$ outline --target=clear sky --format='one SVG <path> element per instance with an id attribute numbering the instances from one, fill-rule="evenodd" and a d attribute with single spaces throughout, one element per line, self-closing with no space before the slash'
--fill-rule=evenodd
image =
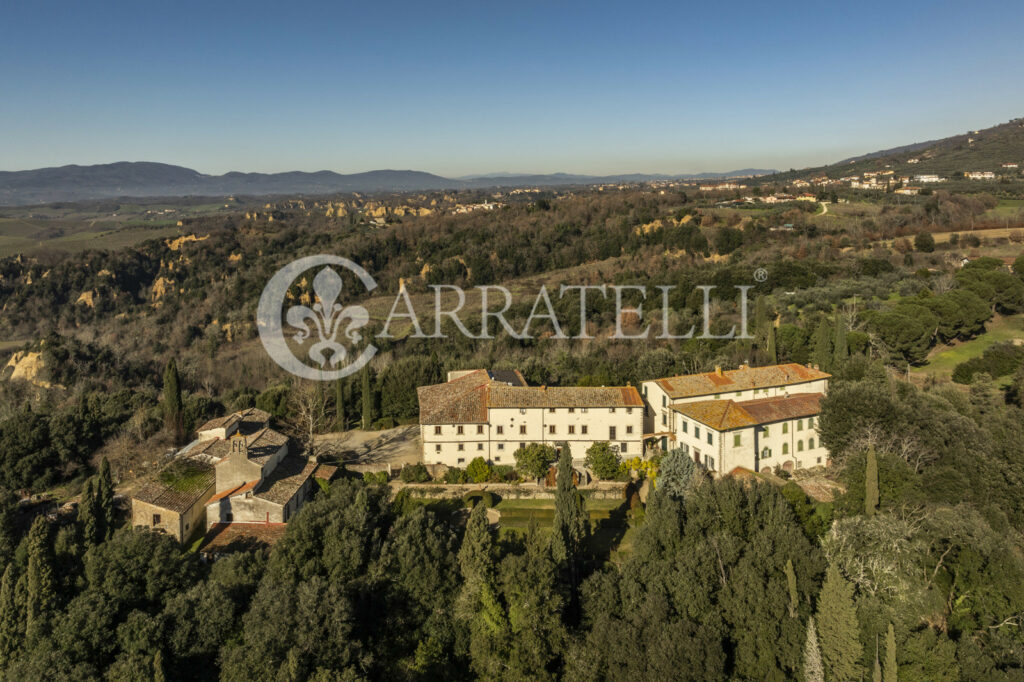
<path id="1" fill-rule="evenodd" d="M 0 14 L 0 170 L 135 160 L 171 162 L 212 174 L 228 171 L 419 169 L 450 176 L 492 172 L 691 172 L 756 167 L 789 169 L 993 125 L 1024 114 L 1023 3 L 1002 1 L 720 2 L 487 2 L 181 2 L 97 2 L 35 0 L 6 3 Z"/>

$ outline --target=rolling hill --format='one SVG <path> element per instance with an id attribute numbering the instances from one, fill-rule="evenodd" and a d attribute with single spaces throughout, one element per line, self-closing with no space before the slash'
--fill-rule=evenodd
<path id="1" fill-rule="evenodd" d="M 340 174 L 332 171 L 265 173 L 228 172 L 222 175 L 207 175 L 185 167 L 151 162 L 120 162 L 108 164 L 85 166 L 73 165 L 22 171 L 0 172 L 0 205 L 18 205 L 128 197 L 159 197 L 300 194 L 312 195 L 342 192 L 385 192 L 503 187 L 577 185 L 610 182 L 640 182 L 678 177 L 695 178 L 723 178 L 772 173 L 771 169 L 749 169 L 720 173 L 707 173 L 685 176 L 630 174 L 606 176 L 574 175 L 561 173 L 482 176 L 452 179 L 421 171 L 405 170 L 377 170 L 352 174 Z"/>

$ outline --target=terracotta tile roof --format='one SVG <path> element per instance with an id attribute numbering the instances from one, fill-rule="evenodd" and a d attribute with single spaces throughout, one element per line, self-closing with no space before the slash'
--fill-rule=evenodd
<path id="1" fill-rule="evenodd" d="M 287 524 L 281 523 L 240 523 L 219 523 L 212 525 L 204 538 L 200 551 L 214 553 L 226 553 L 236 551 L 248 551 L 270 547 L 283 537 L 287 529 Z"/>
<path id="2" fill-rule="evenodd" d="M 230 453 L 230 444 L 225 440 L 218 438 L 203 441 L 199 441 L 187 449 L 188 456 L 197 456 L 201 455 L 218 460 L 222 459 Z"/>
<path id="3" fill-rule="evenodd" d="M 243 494 L 255 488 L 260 482 L 257 478 L 256 480 L 249 481 L 232 488 L 217 493 L 210 498 L 207 502 L 207 506 L 211 504 L 219 501 L 225 498 Z"/>
<path id="4" fill-rule="evenodd" d="M 513 387 L 501 385 L 492 385 L 489 390 L 488 406 L 494 408 L 545 407 L 642 407 L 643 403 L 636 388 L 631 386 L 621 387 Z"/>
<path id="5" fill-rule="evenodd" d="M 672 405 L 670 409 L 719 431 L 724 431 L 756 425 L 769 424 L 775 422 L 814 416 L 820 412 L 820 401 L 824 394 L 813 393 L 736 402 L 732 400 L 708 400 Z"/>
<path id="6" fill-rule="evenodd" d="M 337 466 L 325 464 L 320 464 L 314 472 L 314 476 L 317 478 L 329 481 L 335 476 L 338 470 Z"/>
<path id="7" fill-rule="evenodd" d="M 133 499 L 179 513 L 183 513 L 189 509 L 205 495 L 215 483 L 215 476 L 213 467 L 209 464 L 200 460 L 193 460 L 189 459 L 187 463 L 202 475 L 190 476 L 183 480 L 183 485 L 168 485 L 162 482 L 159 475 L 153 480 L 149 482 L 133 495 Z M 172 462 L 168 467 L 181 463 L 180 459 Z"/>
<path id="8" fill-rule="evenodd" d="M 420 424 L 480 423 L 487 423 L 486 390 L 492 379 L 486 370 L 477 370 L 444 383 L 418 387 L 417 393 L 420 409 Z"/>
<path id="9" fill-rule="evenodd" d="M 268 412 L 255 408 L 250 408 L 224 416 L 212 419 L 196 429 L 197 433 L 214 429 L 229 427 L 234 424 L 240 422 L 240 429 L 243 429 L 247 426 L 253 430 L 260 428 L 267 424 L 271 416 Z"/>
<path id="10" fill-rule="evenodd" d="M 488 408 L 607 407 L 643 407 L 643 402 L 635 387 L 530 387 L 523 385 L 513 385 L 493 379 L 494 373 L 483 370 L 477 370 L 445 383 L 417 388 L 420 410 L 420 424 L 486 423 L 488 419 Z"/>
<path id="11" fill-rule="evenodd" d="M 713 372 L 664 378 L 655 381 L 673 399 L 719 394 L 744 390 L 783 386 L 830 378 L 830 374 L 796 363 L 761 367 L 745 368 L 724 371 L 720 374 Z"/>
<path id="12" fill-rule="evenodd" d="M 275 504 L 284 505 L 288 503 L 295 494 L 310 477 L 318 466 L 317 461 L 295 455 L 283 457 L 274 469 L 260 484 L 253 494 L 254 496 Z"/>

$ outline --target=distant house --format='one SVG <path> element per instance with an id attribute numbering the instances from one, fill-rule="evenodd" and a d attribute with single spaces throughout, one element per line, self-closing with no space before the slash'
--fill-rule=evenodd
<path id="1" fill-rule="evenodd" d="M 919 183 L 937 183 L 946 181 L 946 179 L 941 177 L 936 174 L 918 174 L 920 175 L 915 175 L 914 180 Z"/>
<path id="2" fill-rule="evenodd" d="M 918 195 L 922 188 L 914 186 L 907 186 L 895 190 L 894 193 L 904 195 Z"/>
<path id="3" fill-rule="evenodd" d="M 964 173 L 964 178 L 972 180 L 994 180 L 996 177 L 994 172 L 990 171 L 972 171 Z"/>
<path id="4" fill-rule="evenodd" d="M 1001 164 L 1001 167 L 1005 169 L 1016 169 L 1019 167 L 1018 163 L 1010 162 L 1005 163 Z"/>

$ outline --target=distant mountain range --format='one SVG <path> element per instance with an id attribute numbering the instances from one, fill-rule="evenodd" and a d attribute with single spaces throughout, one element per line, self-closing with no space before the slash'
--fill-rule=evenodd
<path id="1" fill-rule="evenodd" d="M 600 176 L 563 174 L 501 174 L 454 178 L 446 178 L 426 172 L 407 170 L 380 170 L 351 174 L 340 174 L 332 171 L 267 173 L 230 172 L 222 175 L 207 175 L 185 167 L 151 162 L 120 162 L 89 166 L 72 165 L 32 170 L 0 172 L 0 205 L 17 205 L 126 197 L 166 197 L 244 195 L 257 196 L 291 194 L 317 195 L 348 192 L 381 192 L 536 186 L 560 186 L 622 182 L 639 182 L 669 179 L 702 179 L 740 177 L 773 173 L 777 171 L 762 169 L 745 169 L 721 173 L 705 173 L 679 176 L 635 174 Z"/>

